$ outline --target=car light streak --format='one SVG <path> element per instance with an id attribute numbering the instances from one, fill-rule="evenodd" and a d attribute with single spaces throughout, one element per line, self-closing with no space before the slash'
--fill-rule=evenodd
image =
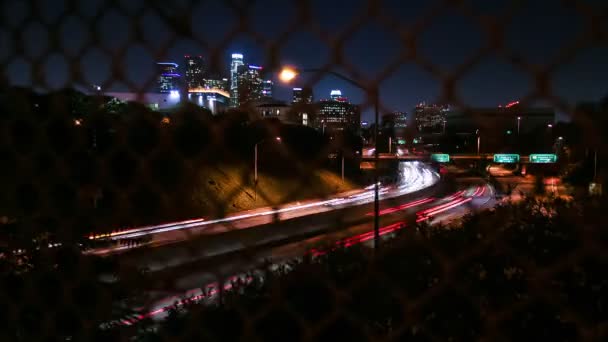
<path id="1" fill-rule="evenodd" d="M 403 210 L 420 205 L 430 202 L 434 200 L 434 198 L 430 197 L 428 198 L 427 198 L 411 202 L 394 207 L 381 210 L 379 213 L 381 216 Z M 370 212 L 365 215 L 368 216 L 372 216 L 375 214 L 372 212 Z"/>
<path id="2" fill-rule="evenodd" d="M 461 205 L 468 202 L 472 200 L 472 198 L 463 198 L 461 199 L 455 200 L 449 203 L 449 205 L 445 206 L 445 205 L 440 208 L 435 208 L 437 209 L 427 213 L 426 213 L 418 217 L 416 221 L 417 223 L 420 222 L 424 221 L 437 214 L 448 210 Z"/>
<path id="3" fill-rule="evenodd" d="M 335 243 L 335 247 L 331 248 L 328 250 L 321 250 L 314 248 L 310 249 L 307 254 L 309 254 L 316 257 L 324 255 L 337 248 L 344 247 L 350 247 L 357 244 L 365 242 L 372 239 L 374 235 L 374 231 L 370 231 L 360 234 L 340 240 Z M 379 229 L 379 235 L 381 236 L 401 229 L 405 227 L 405 220 L 400 222 L 394 223 L 386 226 Z"/>
<path id="4" fill-rule="evenodd" d="M 367 190 L 359 194 L 308 203 L 254 213 L 242 214 L 224 218 L 207 220 L 202 218 L 158 225 L 154 225 L 103 234 L 92 234 L 88 238 L 92 240 L 115 240 L 135 238 L 148 235 L 180 230 L 205 227 L 214 224 L 232 222 L 259 217 L 274 215 L 308 209 L 317 208 L 314 213 L 302 213 L 304 215 L 356 205 L 372 202 L 375 196 L 373 189 L 376 186 L 372 184 L 364 189 Z M 420 190 L 433 185 L 439 180 L 439 175 L 435 172 L 429 170 L 423 163 L 415 162 L 400 163 L 400 183 L 397 187 L 386 186 L 379 188 L 379 194 L 381 199 L 400 196 Z"/>
<path id="5" fill-rule="evenodd" d="M 416 213 L 418 216 L 423 215 L 433 211 L 437 209 L 440 209 L 446 206 L 448 206 L 452 204 L 457 201 L 461 200 L 463 197 L 460 196 L 442 204 L 429 208 L 426 209 Z"/>

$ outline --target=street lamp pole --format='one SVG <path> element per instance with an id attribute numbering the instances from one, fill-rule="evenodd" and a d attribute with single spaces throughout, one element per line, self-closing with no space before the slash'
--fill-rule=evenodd
<path id="1" fill-rule="evenodd" d="M 257 194 L 258 174 L 258 145 L 266 140 L 267 139 L 262 139 L 262 140 L 256 143 L 255 142 L 254 149 L 254 201 L 257 201 Z M 280 143 L 281 142 L 281 138 L 282 137 L 279 136 L 275 137 L 275 140 Z"/>
<path id="2" fill-rule="evenodd" d="M 344 165 L 345 161 L 344 160 L 344 155 L 342 151 L 341 155 L 342 153 L 341 160 L 341 174 L 342 182 L 344 183 L 345 178 L 344 173 Z"/>
<path id="3" fill-rule="evenodd" d="M 258 177 L 258 143 L 256 143 L 254 147 L 254 181 L 257 185 Z"/>
<path id="4" fill-rule="evenodd" d="M 254 146 L 254 202 L 257 202 L 257 194 L 258 174 L 258 144 L 257 142 Z"/>
<path id="5" fill-rule="evenodd" d="M 521 116 L 518 116 L 517 119 L 517 134 L 519 137 L 520 133 L 520 126 Z"/>
<path id="6" fill-rule="evenodd" d="M 480 153 L 480 138 L 479 129 L 476 130 L 477 138 L 477 154 L 479 157 Z"/>
<path id="7" fill-rule="evenodd" d="M 594 151 L 594 172 L 593 181 L 596 182 L 597 176 L 597 148 L 595 148 Z"/>
<path id="8" fill-rule="evenodd" d="M 379 99 L 378 88 L 375 88 L 373 93 L 375 118 L 374 133 L 375 144 L 374 159 L 375 164 L 374 171 L 374 250 L 378 251 L 380 242 L 379 225 L 379 183 L 378 171 L 379 167 L 379 147 L 378 136 L 379 114 Z M 363 87 L 360 88 L 365 90 Z"/>
<path id="9" fill-rule="evenodd" d="M 279 76 L 282 81 L 287 82 L 295 78 L 298 74 L 303 73 L 317 72 L 330 74 L 366 92 L 373 94 L 374 110 L 375 117 L 374 134 L 375 147 L 374 156 L 375 167 L 374 170 L 374 246 L 375 250 L 378 250 L 380 237 L 379 230 L 379 186 L 378 182 L 379 178 L 378 174 L 379 160 L 378 126 L 379 124 L 379 100 L 378 87 L 371 89 L 369 89 L 356 81 L 334 71 L 316 68 L 312 69 L 305 69 L 283 68 Z"/>

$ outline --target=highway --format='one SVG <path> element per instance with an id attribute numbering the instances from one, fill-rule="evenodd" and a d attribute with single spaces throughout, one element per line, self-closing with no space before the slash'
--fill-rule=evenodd
<path id="1" fill-rule="evenodd" d="M 93 240 L 111 240 L 115 241 L 145 237 L 152 238 L 146 247 L 156 247 L 185 241 L 199 235 L 219 234 L 268 224 L 326 212 L 364 205 L 373 202 L 374 198 L 373 184 L 365 188 L 334 196 L 330 198 L 292 203 L 276 208 L 263 208 L 239 213 L 222 218 L 214 219 L 196 219 L 157 225 L 148 226 L 125 230 L 108 234 L 89 236 Z M 438 183 L 439 175 L 421 162 L 414 161 L 401 163 L 399 167 L 399 183 L 395 185 L 380 185 L 380 196 L 381 200 L 404 196 L 432 186 Z M 94 249 L 87 252 L 98 255 L 110 255 L 134 248 L 121 245 Z"/>
<path id="2" fill-rule="evenodd" d="M 160 284 L 169 279 L 175 279 L 176 274 L 181 274 L 174 283 L 174 290 L 150 292 L 153 304 L 149 310 L 143 310 L 141 314 L 126 320 L 124 324 L 131 324 L 147 317 L 161 319 L 166 316 L 167 310 L 175 305 L 182 305 L 190 301 L 212 300 L 218 291 L 218 278 L 222 279 L 225 289 L 230 289 L 235 279 L 245 282 L 251 281 L 252 271 L 269 260 L 273 261 L 273 267 L 278 267 L 286 261 L 306 255 L 320 256 L 335 248 L 346 248 L 359 244 L 369 244 L 373 239 L 370 222 L 355 223 L 342 229 L 324 233 L 299 240 L 248 252 L 243 255 L 215 258 L 191 265 L 181 265 L 177 268 L 160 270 L 156 275 Z M 432 197 L 425 197 L 413 199 L 402 199 L 385 205 L 380 212 L 381 218 L 380 236 L 384 239 L 389 237 L 399 230 L 410 228 L 418 222 L 427 221 L 431 224 L 446 223 L 457 219 L 471 211 L 494 206 L 494 191 L 490 186 L 480 183 L 475 185 L 465 186 L 463 189 L 438 198 Z M 374 213 L 363 210 L 364 216 L 371 217 Z M 205 284 L 205 294 L 198 284 Z"/>
<path id="3" fill-rule="evenodd" d="M 250 270 L 257 268 L 267 260 L 271 260 L 278 265 L 287 260 L 300 257 L 307 254 L 318 256 L 333 248 L 351 246 L 373 240 L 373 185 L 366 188 L 326 199 L 289 204 L 280 208 L 264 208 L 236 214 L 225 218 L 208 220 L 202 219 L 136 228 L 92 238 L 114 240 L 147 236 L 153 239 L 146 248 L 125 249 L 121 246 L 95 250 L 91 253 L 119 258 L 120 262 L 146 268 L 152 279 L 147 303 L 154 303 L 149 310 L 142 310 L 140 317 L 131 317 L 123 323 L 131 324 L 145 317 L 162 318 L 167 310 L 175 304 L 212 296 L 218 289 L 219 282 L 229 289 L 232 285 L 229 279 L 248 279 Z M 431 224 L 453 220 L 469 212 L 491 204 L 493 200 L 493 189 L 478 180 L 475 184 L 462 184 L 460 190 L 446 194 L 439 181 L 439 175 L 422 162 L 413 161 L 400 163 L 400 182 L 396 185 L 381 187 L 380 235 L 384 237 L 422 221 L 427 221 Z M 201 289 L 201 283 L 209 290 L 204 294 Z"/>

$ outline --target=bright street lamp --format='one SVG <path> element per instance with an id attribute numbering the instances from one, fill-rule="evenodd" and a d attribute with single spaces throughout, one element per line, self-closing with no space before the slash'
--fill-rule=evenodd
<path id="1" fill-rule="evenodd" d="M 286 83 L 290 82 L 291 81 L 295 78 L 297 77 L 298 73 L 295 68 L 288 67 L 284 67 L 281 71 L 279 75 L 280 80 Z"/>
<path id="2" fill-rule="evenodd" d="M 332 70 L 325 70 L 317 68 L 313 69 L 299 69 L 287 66 L 282 68 L 279 74 L 279 79 L 284 82 L 287 83 L 293 80 L 300 74 L 310 72 L 328 73 L 366 92 L 371 95 L 374 105 L 375 118 L 374 133 L 375 144 L 374 159 L 375 164 L 374 175 L 374 246 L 375 250 L 378 250 L 380 241 L 379 226 L 379 184 L 378 179 L 379 155 L 378 136 L 379 114 L 379 96 L 377 87 L 370 89 L 366 87 L 358 82 Z"/>

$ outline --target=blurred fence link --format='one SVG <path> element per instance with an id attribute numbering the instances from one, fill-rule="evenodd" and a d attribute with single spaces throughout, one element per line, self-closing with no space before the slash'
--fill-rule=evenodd
<path id="1" fill-rule="evenodd" d="M 526 2 L 511 0 L 497 16 L 480 15 L 468 1 L 436 1 L 414 21 L 404 23 L 378 0 L 367 0 L 339 32 L 327 32 L 316 19 L 311 0 L 292 1 L 293 18 L 271 38 L 257 32 L 252 25 L 256 1 L 222 1 L 235 21 L 215 45 L 206 40 L 193 24 L 191 14 L 198 1 L 2 1 L 0 72 L 0 158 L 3 292 L 0 296 L 4 309 L 0 319 L 5 340 L 34 341 L 54 337 L 76 340 L 138 335 L 141 339 L 294 340 L 501 340 L 524 338 L 565 340 L 606 338 L 606 237 L 600 231 L 602 212 L 589 207 L 585 217 L 568 204 L 558 203 L 557 223 L 534 211 L 534 203 L 465 222 L 473 228 L 465 232 L 436 232 L 430 227 L 391 242 L 377 256 L 364 249 L 337 252 L 299 263 L 272 267 L 273 272 L 246 273 L 268 246 L 288 255 L 279 244 L 254 245 L 255 234 L 279 234 L 290 227 L 273 215 L 265 231 L 243 232 L 237 221 L 216 222 L 211 235 L 195 229 L 179 251 L 164 247 L 170 242 L 134 235 L 102 245 L 115 234 L 137 227 L 184 220 L 218 220 L 243 210 L 326 197 L 358 187 L 325 170 L 339 170 L 339 163 L 328 161 L 328 155 L 338 152 L 349 157 L 349 177 L 358 173 L 356 136 L 341 135 L 331 140 L 311 130 L 274 121 L 259 121 L 249 107 L 236 108 L 216 116 L 195 105 L 183 105 L 169 115 L 134 103 L 122 103 L 104 95 L 104 90 L 117 87 L 142 95 L 157 83 L 156 72 L 134 76 L 126 66 L 133 50 L 161 62 L 175 46 L 186 40 L 206 52 L 211 70 L 229 70 L 224 60 L 233 41 L 245 35 L 264 51 L 267 79 L 279 72 L 286 43 L 301 30 L 309 33 L 328 47 L 328 59 L 308 81 L 311 87 L 336 68 L 367 90 L 360 110 L 371 110 L 377 86 L 407 63 L 427 72 L 440 84 L 437 102 L 470 108 L 458 95 L 459 82 L 486 57 L 494 55 L 530 77 L 529 93 L 519 100 L 523 107 L 542 99 L 582 125 L 586 144 L 605 151 L 605 120 L 574 107 L 551 92 L 550 80 L 554 71 L 584 49 L 607 45 L 606 8 L 596 9 L 582 1 L 554 1 L 547 6 L 565 6 L 586 20 L 582 33 L 541 66 L 531 62 L 505 44 L 505 28 Z M 446 11 L 456 11 L 485 35 L 479 48 L 451 70 L 436 65 L 417 50 L 418 38 Z M 399 52 L 375 74 L 368 75 L 350 61 L 343 48 L 357 30 L 371 22 L 400 38 Z M 188 275 L 204 287 L 218 280 L 243 290 L 223 295 L 224 308 L 192 306 L 189 316 L 169 311 L 170 320 L 161 329 L 144 331 L 152 323 L 136 315 L 155 310 L 159 297 L 180 303 L 189 287 Z M 350 222 L 338 212 L 325 218 L 333 224 L 327 231 L 333 234 Z M 205 255 L 207 248 L 219 245 L 237 251 L 218 256 Z M 26 75 L 31 88 L 14 87 L 10 80 L 15 74 Z M 91 256 L 91 248 L 126 251 L 99 258 Z M 260 159 L 260 180 L 253 179 L 254 148 Z M 116 317 L 129 317 L 112 329 L 97 329 Z M 151 37 L 145 25 L 163 28 L 163 37 Z M 244 274 L 244 284 L 230 283 L 230 274 Z M 90 74 L 102 75 L 105 80 L 94 86 Z M 301 249 L 295 240 L 282 243 L 297 251 Z M 163 268 L 173 258 L 182 258 L 181 264 Z M 572 230 L 577 223 L 589 225 L 581 232 Z M 114 28 L 112 38 L 103 33 L 107 25 Z M 379 103 L 382 114 L 390 112 L 387 105 Z M 520 232 L 520 226 L 533 231 L 527 235 Z M 223 285 L 207 290 L 222 292 Z M 56 72 L 64 78 L 57 85 Z M 369 217 L 356 224 L 369 224 Z M 144 259 L 147 271 L 139 269 Z"/>

